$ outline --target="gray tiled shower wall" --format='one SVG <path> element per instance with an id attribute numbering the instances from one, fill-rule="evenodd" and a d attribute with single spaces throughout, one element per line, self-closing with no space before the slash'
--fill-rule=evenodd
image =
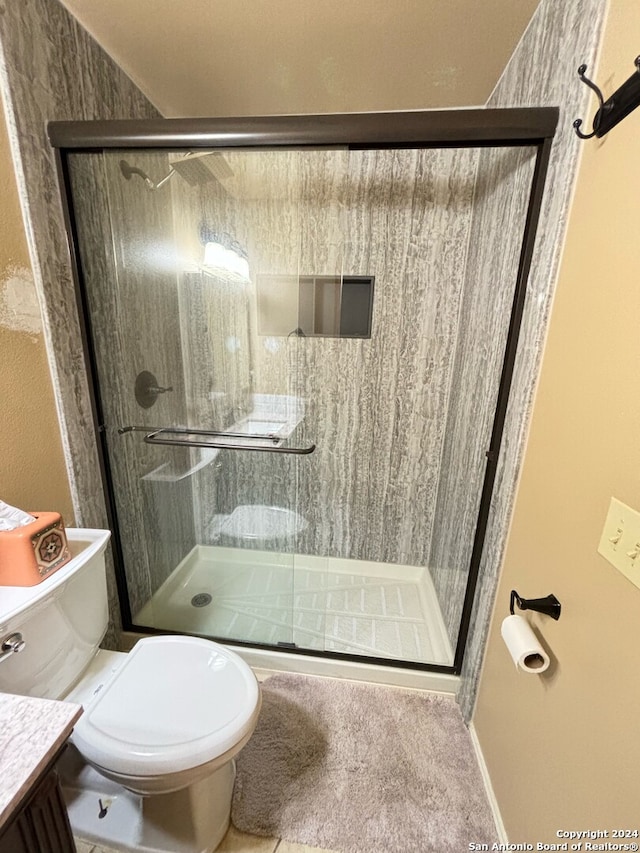
<path id="1" fill-rule="evenodd" d="M 77 524 L 91 527 L 106 528 L 107 519 L 94 433 L 89 392 L 84 373 L 84 359 L 53 152 L 46 136 L 46 121 L 158 117 L 157 110 L 57 0 L 0 0 L 0 78 L 12 149 L 17 168 L 19 190 L 27 218 L 28 239 L 35 280 L 44 311 L 45 334 L 50 355 Z M 108 581 L 111 623 L 106 643 L 116 645 L 120 617 L 112 565 L 109 559 Z"/>
<path id="2" fill-rule="evenodd" d="M 560 107 L 559 123 L 552 150 L 529 281 L 520 346 L 516 359 L 512 390 L 505 425 L 505 434 L 497 472 L 496 484 L 480 571 L 480 583 L 476 592 L 468 642 L 462 672 L 462 686 L 458 699 L 466 720 L 472 716 L 488 630 L 526 438 L 533 396 L 545 339 L 555 282 L 562 251 L 564 234 L 578 162 L 579 147 L 587 143 L 579 141 L 572 128 L 573 119 L 593 114 L 593 98 L 578 78 L 577 69 L 583 62 L 594 70 L 607 5 L 605 0 L 575 0 L 559 3 L 554 0 L 542 0 L 487 104 L 491 107 L 556 105 Z M 508 601 L 497 602 L 497 619 L 508 614 Z M 484 229 L 493 229 L 497 226 L 490 217 L 485 219 Z M 525 593 L 533 596 L 544 595 L 546 591 L 532 590 Z M 505 242 L 503 252 L 511 251 L 510 242 Z"/>

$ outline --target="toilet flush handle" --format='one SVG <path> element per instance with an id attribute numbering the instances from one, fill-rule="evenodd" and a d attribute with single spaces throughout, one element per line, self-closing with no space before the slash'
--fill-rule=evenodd
<path id="1" fill-rule="evenodd" d="M 19 653 L 25 648 L 26 644 L 22 637 L 21 633 L 17 632 L 9 635 L 5 638 L 0 649 L 0 662 L 11 656 L 15 653 Z"/>

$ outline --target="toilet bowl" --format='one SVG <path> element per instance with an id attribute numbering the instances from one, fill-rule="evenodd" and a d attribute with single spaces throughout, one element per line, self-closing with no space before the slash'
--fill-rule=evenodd
<path id="1" fill-rule="evenodd" d="M 65 698 L 83 704 L 84 712 L 73 732 L 72 741 L 85 760 L 101 773 L 132 791 L 144 795 L 176 791 L 204 778 L 228 761 L 246 744 L 255 727 L 260 706 L 260 695 L 257 682 L 249 667 L 231 651 L 204 639 L 184 636 L 159 636 L 140 640 L 130 653 L 116 659 L 117 669 L 96 682 L 95 670 L 83 679 Z"/>
<path id="2" fill-rule="evenodd" d="M 67 536 L 74 557 L 69 564 L 34 588 L 3 587 L 0 596 L 0 622 L 2 637 L 19 631 L 25 643 L 25 650 L 0 664 L 0 691 L 61 699 L 82 704 L 84 711 L 71 736 L 72 747 L 60 762 L 60 774 L 74 834 L 89 841 L 147 853 L 212 853 L 228 829 L 235 772 L 234 757 L 253 734 L 260 708 L 260 688 L 249 666 L 239 656 L 217 643 L 191 636 L 158 636 L 141 639 L 128 654 L 97 649 L 108 624 L 104 556 L 109 534 L 103 531 L 67 530 Z"/>

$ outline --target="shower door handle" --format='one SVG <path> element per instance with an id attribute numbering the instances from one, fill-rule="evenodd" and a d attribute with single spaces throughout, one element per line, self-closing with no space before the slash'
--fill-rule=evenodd
<path id="1" fill-rule="evenodd" d="M 300 455 L 307 455 L 314 452 L 316 445 L 312 444 L 306 447 L 283 447 L 278 444 L 283 440 L 275 436 L 244 433 L 235 433 L 222 431 L 193 429 L 173 427 L 152 428 L 146 427 L 128 426 L 117 429 L 120 434 L 133 431 L 141 431 L 146 433 L 143 439 L 144 443 L 160 445 L 254 451 Z M 201 441 L 184 438 L 162 437 L 166 435 L 187 436 L 191 435 L 230 439 L 248 439 L 274 442 L 273 446 L 222 441 Z"/>

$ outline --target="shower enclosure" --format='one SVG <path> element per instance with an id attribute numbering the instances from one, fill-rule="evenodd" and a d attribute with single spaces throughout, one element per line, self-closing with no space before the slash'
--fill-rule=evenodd
<path id="1" fill-rule="evenodd" d="M 242 645 L 457 673 L 461 667 L 492 493 L 541 196 L 557 110 L 535 109 L 134 122 L 53 123 L 48 127 L 63 179 L 100 452 L 111 519 L 124 628 L 133 630 L 192 633 Z M 488 233 L 483 222 L 498 209 L 503 227 Z"/>

